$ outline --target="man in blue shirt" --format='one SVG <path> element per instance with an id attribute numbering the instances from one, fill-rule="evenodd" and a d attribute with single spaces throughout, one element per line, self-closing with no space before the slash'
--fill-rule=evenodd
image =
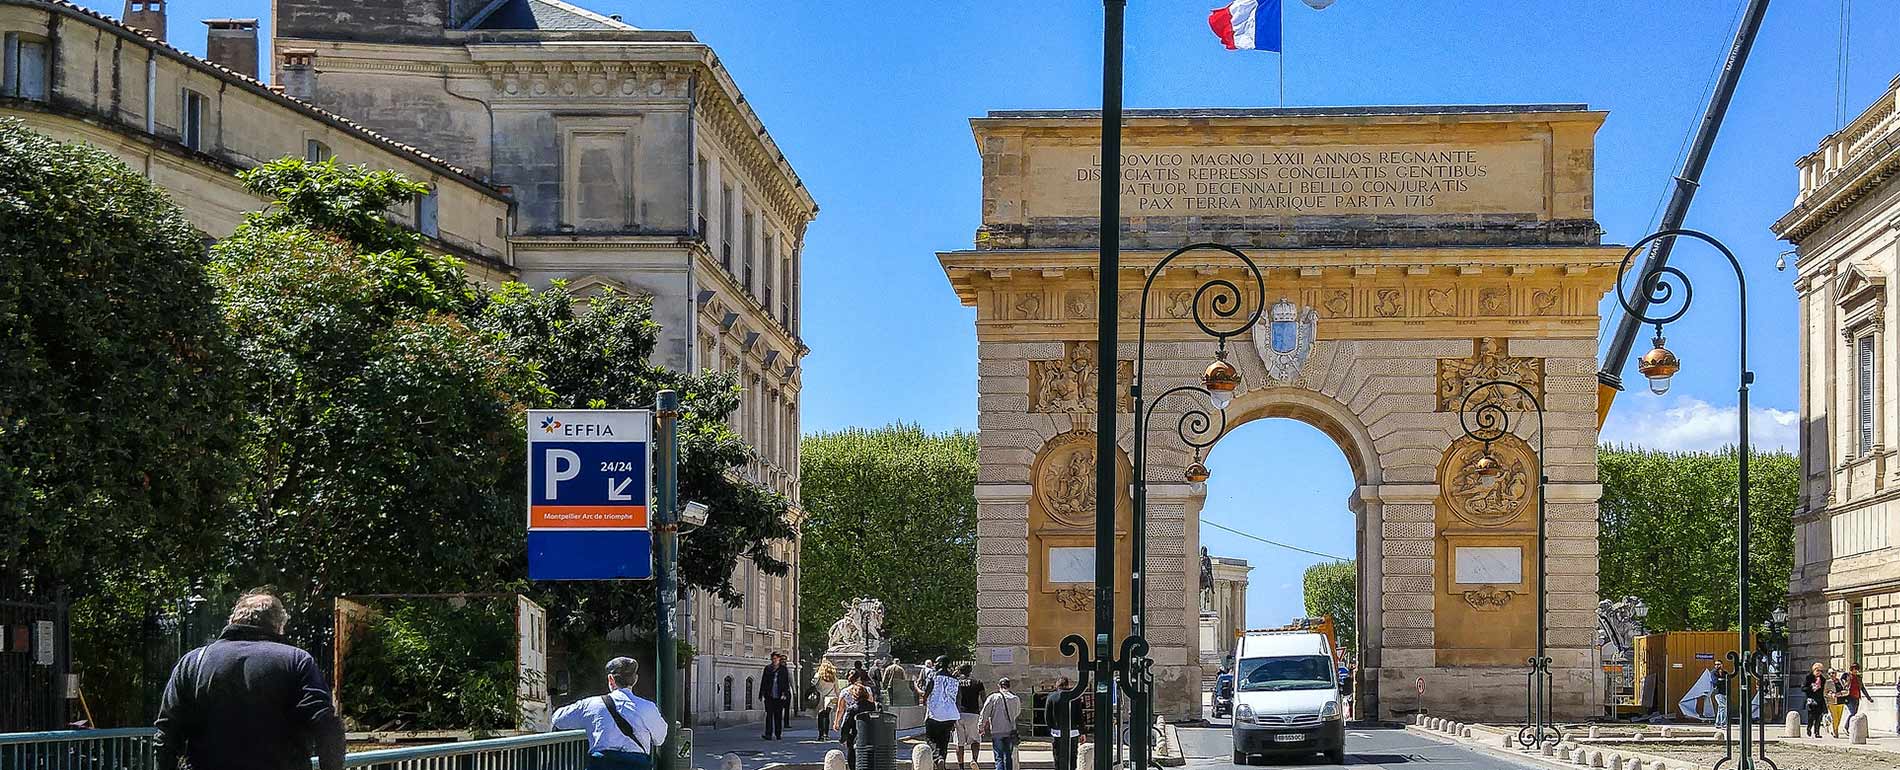
<path id="1" fill-rule="evenodd" d="M 590 751 L 588 770 L 650 770 L 653 766 L 653 755 L 665 741 L 669 726 L 655 704 L 634 694 L 631 689 L 637 681 L 639 669 L 638 661 L 625 657 L 617 657 L 607 663 L 606 672 L 610 692 L 604 695 L 579 700 L 556 711 L 552 726 L 557 730 L 584 730 L 588 732 Z"/>

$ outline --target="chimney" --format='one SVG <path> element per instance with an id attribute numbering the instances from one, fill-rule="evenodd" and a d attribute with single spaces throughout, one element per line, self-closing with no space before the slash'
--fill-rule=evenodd
<path id="1" fill-rule="evenodd" d="M 207 53 L 210 61 L 254 80 L 258 79 L 258 20 L 254 18 L 238 19 L 207 19 L 202 22 L 208 27 L 207 40 Z"/>
<path id="2" fill-rule="evenodd" d="M 148 35 L 162 41 L 167 40 L 166 4 L 168 0 L 126 0 L 122 22 L 125 26 L 144 31 Z"/>
<path id="3" fill-rule="evenodd" d="M 284 95 L 307 102 L 314 102 L 316 82 L 316 71 L 314 67 L 315 50 L 310 49 L 287 49 L 282 51 L 281 87 Z"/>

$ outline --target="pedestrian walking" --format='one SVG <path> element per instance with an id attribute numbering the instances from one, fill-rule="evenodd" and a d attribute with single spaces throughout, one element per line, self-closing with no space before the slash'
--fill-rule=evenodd
<path id="1" fill-rule="evenodd" d="M 856 717 L 861 714 L 876 711 L 877 703 L 869 687 L 868 674 L 860 666 L 851 672 L 837 702 L 833 719 L 846 755 L 846 767 L 855 769 L 855 739 L 857 735 Z"/>
<path id="2" fill-rule="evenodd" d="M 829 737 L 833 719 L 833 711 L 842 686 L 837 669 L 828 659 L 821 659 L 813 679 L 813 687 L 819 703 L 817 725 L 819 739 L 823 740 Z"/>
<path id="3" fill-rule="evenodd" d="M 957 699 L 959 682 L 951 673 L 951 665 L 947 656 L 937 658 L 933 673 L 926 683 L 923 694 L 926 706 L 925 734 L 927 740 L 934 750 L 938 761 L 944 761 L 948 756 L 948 749 L 960 714 Z"/>
<path id="4" fill-rule="evenodd" d="M 764 740 L 782 740 L 785 722 L 787 718 L 793 689 L 785 654 L 774 651 L 762 673 L 758 694 L 765 706 Z"/>
<path id="5" fill-rule="evenodd" d="M 1847 717 L 1850 722 L 1858 713 L 1860 703 L 1863 699 L 1870 704 L 1874 702 L 1867 690 L 1862 678 L 1859 664 L 1850 664 L 1849 669 L 1843 681 Z"/>
<path id="6" fill-rule="evenodd" d="M 1830 734 L 1834 737 L 1840 737 L 1840 729 L 1844 720 L 1845 710 L 1844 685 L 1841 671 L 1830 667 L 1827 672 L 1828 680 L 1828 688 L 1827 692 L 1829 716 L 1828 721 Z"/>
<path id="7" fill-rule="evenodd" d="M 1011 681 L 1009 677 L 1001 677 L 997 682 L 998 689 L 987 698 L 981 712 L 981 732 L 991 740 L 994 770 L 1015 770 L 1016 766 L 1014 752 L 1019 740 L 1017 720 L 1021 712 L 1021 701 L 1011 690 Z"/>
<path id="8" fill-rule="evenodd" d="M 1729 723 L 1729 701 L 1728 694 L 1731 675 L 1719 661 L 1711 664 L 1710 670 L 1712 681 L 1712 697 L 1715 708 L 1715 723 L 1721 726 L 1726 730 Z"/>
<path id="9" fill-rule="evenodd" d="M 958 766 L 965 769 L 964 751 L 967 745 L 970 764 L 979 763 L 979 751 L 981 742 L 979 713 L 984 699 L 985 685 L 973 676 L 973 666 L 966 662 L 958 668 L 957 707 L 959 712 L 954 736 Z"/>
<path id="10" fill-rule="evenodd" d="M 616 657 L 606 664 L 605 670 L 609 692 L 599 696 L 582 699 L 556 710 L 551 724 L 554 730 L 585 730 L 589 740 L 589 757 L 586 770 L 650 770 L 654 765 L 653 754 L 664 744 L 669 725 L 655 703 L 635 695 L 633 690 L 639 675 L 639 662 L 629 657 Z"/>
<path id="11" fill-rule="evenodd" d="M 154 743 L 160 770 L 177 770 L 185 760 L 193 770 L 309 770 L 313 752 L 320 770 L 341 770 L 345 752 L 344 731 L 323 676 L 310 654 L 288 643 L 283 636 L 289 615 L 280 600 L 270 593 L 252 592 L 238 599 L 218 639 L 183 656 L 176 664 L 163 691 Z"/>
<path id="12" fill-rule="evenodd" d="M 893 707 L 913 705 L 922 697 L 921 692 L 898 658 L 894 656 L 882 672 L 882 687 L 884 702 Z"/>
<path id="13" fill-rule="evenodd" d="M 1083 705 L 1080 697 L 1069 698 L 1060 708 L 1062 712 L 1050 715 L 1054 770 L 1076 770 L 1079 743 L 1083 732 Z M 1071 687 L 1071 680 L 1066 676 L 1060 678 L 1057 685 L 1057 693 L 1066 694 Z"/>
<path id="14" fill-rule="evenodd" d="M 1804 678 L 1803 691 L 1806 701 L 1807 718 L 1806 723 L 1806 733 L 1808 737 L 1819 738 L 1821 725 L 1826 709 L 1827 678 L 1823 664 L 1818 662 L 1812 665 L 1810 673 Z"/>

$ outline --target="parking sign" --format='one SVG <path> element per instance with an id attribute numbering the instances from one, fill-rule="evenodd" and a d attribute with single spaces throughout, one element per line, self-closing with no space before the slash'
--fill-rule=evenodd
<path id="1" fill-rule="evenodd" d="M 646 410 L 532 410 L 528 412 L 528 558 L 530 580 L 581 580 L 652 579 L 652 541 L 648 526 L 652 484 L 651 457 L 652 412 Z"/>

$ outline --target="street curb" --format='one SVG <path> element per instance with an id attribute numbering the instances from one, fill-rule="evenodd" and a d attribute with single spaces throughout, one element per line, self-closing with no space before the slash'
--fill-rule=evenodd
<path id="1" fill-rule="evenodd" d="M 1466 747 L 1497 758 L 1512 760 L 1524 765 L 1569 770 L 1576 768 L 1613 768 L 1610 757 L 1617 756 L 1640 760 L 1645 770 L 1705 770 L 1699 766 L 1679 759 L 1674 759 L 1624 750 L 1619 750 L 1606 754 L 1598 750 L 1591 750 L 1602 757 L 1602 764 L 1586 761 L 1566 760 L 1491 746 L 1473 738 L 1463 738 L 1439 731 L 1407 724 L 1404 729 L 1408 732 L 1442 742 Z M 1483 731 L 1494 737 L 1501 734 L 1494 731 Z"/>

